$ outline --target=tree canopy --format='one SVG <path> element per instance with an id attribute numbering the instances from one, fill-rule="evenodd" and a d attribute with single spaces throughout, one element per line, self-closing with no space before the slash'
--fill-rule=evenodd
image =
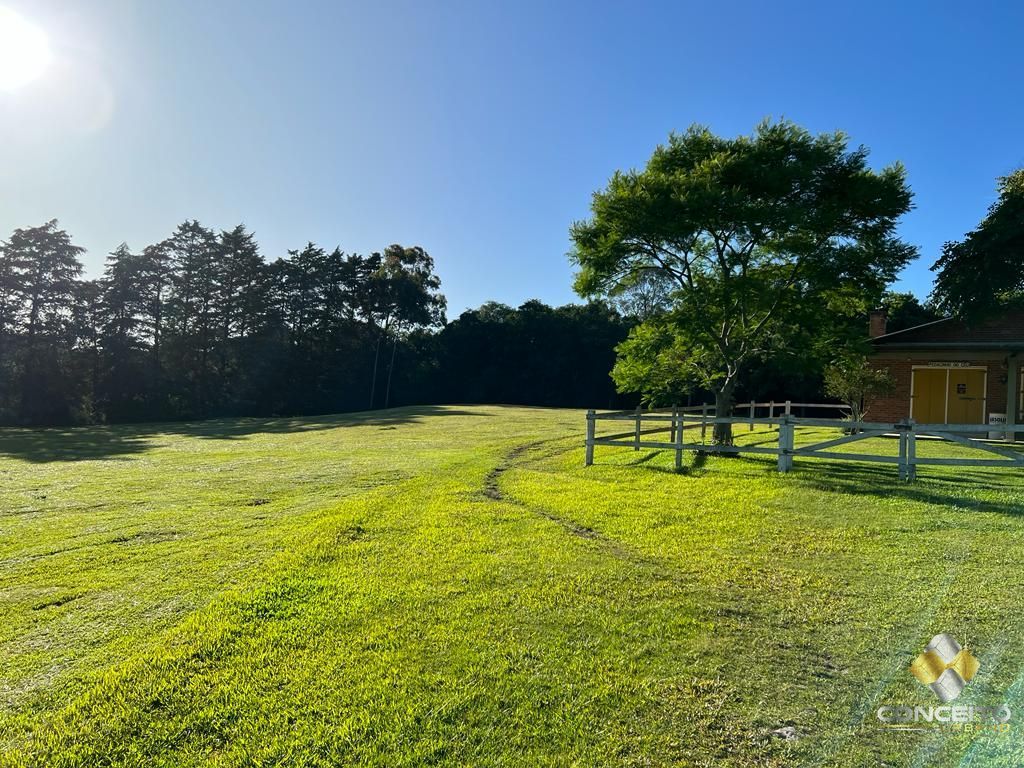
<path id="1" fill-rule="evenodd" d="M 941 319 L 943 315 L 931 300 L 923 303 L 913 294 L 907 292 L 887 291 L 882 297 L 881 306 L 887 313 L 887 332 L 895 332 Z"/>
<path id="2" fill-rule="evenodd" d="M 1020 304 L 1024 295 L 1024 168 L 998 180 L 998 196 L 977 228 L 968 233 L 963 240 L 948 242 L 943 246 L 942 255 L 931 268 L 937 273 L 932 298 L 942 311 L 962 318 L 979 319 L 1011 303 Z"/>
<path id="3" fill-rule="evenodd" d="M 668 143 L 657 148 L 643 170 L 615 173 L 605 189 L 594 193 L 591 218 L 573 224 L 571 260 L 578 266 L 575 288 L 583 296 L 613 296 L 653 270 L 672 283 L 671 307 L 640 325 L 621 348 L 615 376 L 619 387 L 653 394 L 700 386 L 713 390 L 721 413 L 728 409 L 745 366 L 756 359 L 772 353 L 803 354 L 819 343 L 838 344 L 850 337 L 848 320 L 879 301 L 885 288 L 917 252 L 894 234 L 898 218 L 911 208 L 911 194 L 899 163 L 874 172 L 868 165 L 865 147 L 852 148 L 842 133 L 813 135 L 788 121 L 761 123 L 750 136 L 723 139 L 700 125 L 669 137 Z M 729 441 L 728 430 L 717 430 L 716 440 Z"/>

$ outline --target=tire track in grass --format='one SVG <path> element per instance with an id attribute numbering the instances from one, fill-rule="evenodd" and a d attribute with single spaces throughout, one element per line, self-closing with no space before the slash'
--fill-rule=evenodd
<path id="1" fill-rule="evenodd" d="M 542 454 L 527 455 L 549 443 L 566 443 L 565 437 L 523 443 L 506 452 L 497 465 L 488 472 L 483 482 L 483 496 L 492 501 L 513 506 L 556 524 L 572 536 L 594 542 L 600 549 L 649 582 L 675 592 L 675 613 L 691 613 L 695 624 L 709 621 L 719 625 L 724 612 L 733 600 L 732 595 L 721 590 L 710 591 L 699 579 L 657 556 L 647 554 L 615 538 L 541 506 L 507 495 L 501 486 L 502 477 L 508 472 L 564 453 L 573 448 L 563 445 Z M 758 765 L 777 766 L 785 764 L 783 755 L 791 746 L 777 736 L 776 729 L 783 721 L 755 726 L 737 720 L 723 710 L 726 702 L 738 700 L 740 696 L 736 688 L 721 679 L 716 670 L 688 670 L 654 674 L 651 679 L 656 698 L 645 717 L 673 720 L 682 708 L 691 720 L 697 719 L 721 739 L 721 744 L 709 746 L 711 756 L 702 765 L 719 764 L 722 758 L 739 753 L 758 755 Z M 740 764 L 749 764 L 744 756 Z"/>
<path id="2" fill-rule="evenodd" d="M 559 525 L 573 535 L 582 538 L 601 541 L 606 544 L 615 544 L 595 530 L 579 524 L 572 520 L 555 514 L 506 495 L 500 486 L 501 477 L 508 471 L 516 466 L 518 461 L 524 457 L 529 451 L 534 450 L 557 439 L 551 439 L 534 441 L 520 445 L 505 453 L 501 460 L 485 477 L 483 485 L 483 495 L 493 501 L 511 504 L 528 510 L 545 518 Z"/>
<path id="3" fill-rule="evenodd" d="M 673 572 L 657 559 L 644 555 L 633 548 L 590 527 L 545 508 L 507 495 L 501 487 L 501 478 L 508 471 L 545 457 L 541 456 L 525 458 L 527 454 L 549 443 L 565 442 L 566 438 L 549 438 L 519 445 L 506 452 L 497 465 L 488 472 L 484 479 L 482 495 L 491 501 L 513 505 L 556 524 L 574 537 L 599 543 L 609 553 L 622 560 L 651 569 L 662 577 L 674 578 Z"/>

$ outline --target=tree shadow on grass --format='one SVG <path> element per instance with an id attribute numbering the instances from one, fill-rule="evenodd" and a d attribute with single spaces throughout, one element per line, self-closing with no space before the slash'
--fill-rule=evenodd
<path id="1" fill-rule="evenodd" d="M 1010 515 L 1024 515 L 1024 504 L 998 500 L 976 498 L 968 494 L 974 491 L 991 491 L 1007 493 L 1024 491 L 1024 469 L 1010 467 L 994 470 L 987 468 L 971 474 L 946 474 L 930 473 L 927 467 L 918 467 L 918 481 L 911 483 L 899 481 L 896 464 L 874 465 L 868 463 L 800 458 L 786 478 L 807 489 L 848 495 L 907 500 L 933 505 L 983 512 L 993 512 Z M 777 472 L 775 457 L 741 455 L 734 457 L 730 477 L 742 481 L 742 476 L 753 478 Z M 709 453 L 696 452 L 690 464 L 678 472 L 672 468 L 646 463 L 661 451 L 655 451 L 651 456 L 632 462 L 647 471 L 675 474 L 692 474 L 702 469 Z M 739 470 L 739 479 L 734 473 Z"/>
<path id="2" fill-rule="evenodd" d="M 903 500 L 975 511 L 1015 515 L 1024 514 L 1024 505 L 1009 501 L 977 498 L 969 494 L 973 491 L 1011 492 L 1024 490 L 1024 470 L 1009 467 L 1003 470 L 954 475 L 928 474 L 928 467 L 918 467 L 918 481 L 907 483 L 899 480 L 896 465 L 874 466 L 866 464 L 816 460 L 798 463 L 789 476 L 800 485 L 810 489 L 851 495 Z"/>
<path id="3" fill-rule="evenodd" d="M 291 434 L 360 426 L 394 428 L 423 422 L 427 418 L 443 416 L 488 417 L 487 413 L 450 406 L 412 406 L 381 411 L 288 418 L 225 418 L 191 422 L 171 422 L 91 427 L 30 429 L 24 428 L 0 428 L 0 456 L 38 463 L 121 459 L 159 447 L 161 436 L 184 436 L 213 440 L 237 440 L 258 434 Z"/>

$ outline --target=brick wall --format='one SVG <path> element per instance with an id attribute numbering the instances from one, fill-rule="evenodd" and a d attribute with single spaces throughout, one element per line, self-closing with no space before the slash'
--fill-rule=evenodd
<path id="1" fill-rule="evenodd" d="M 866 419 L 870 421 L 889 422 L 896 422 L 909 417 L 911 389 L 911 373 L 913 362 L 906 360 L 873 360 L 875 367 L 889 371 L 896 381 L 896 388 L 890 397 L 873 399 L 868 401 Z"/>

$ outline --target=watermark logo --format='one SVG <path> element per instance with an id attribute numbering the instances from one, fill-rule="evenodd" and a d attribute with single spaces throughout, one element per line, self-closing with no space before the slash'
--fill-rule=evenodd
<path id="1" fill-rule="evenodd" d="M 944 633 L 933 637 L 924 650 L 911 664 L 910 671 L 918 681 L 930 688 L 943 704 L 957 699 L 980 668 L 980 662 L 969 650 L 962 647 L 952 635 Z"/>
<path id="2" fill-rule="evenodd" d="M 931 690 L 941 702 L 941 706 L 921 706 L 906 704 L 889 704 L 879 707 L 876 713 L 877 719 L 890 729 L 919 731 L 935 727 L 960 730 L 1008 732 L 1012 715 L 1008 705 L 990 706 L 949 704 L 958 698 L 980 669 L 980 661 L 951 635 L 944 633 L 933 637 L 922 652 L 911 662 L 910 671 L 917 680 Z"/>

